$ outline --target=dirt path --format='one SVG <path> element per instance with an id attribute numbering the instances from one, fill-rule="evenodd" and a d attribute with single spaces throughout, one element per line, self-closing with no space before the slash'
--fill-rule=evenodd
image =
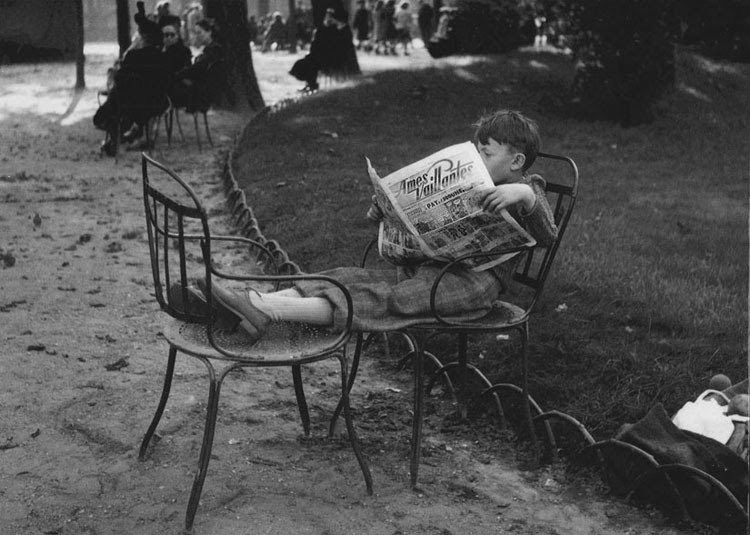
<path id="1" fill-rule="evenodd" d="M 3 344 L 0 379 L 0 534 L 179 534 L 200 446 L 206 391 L 205 371 L 196 360 L 178 359 L 175 386 L 159 431 L 160 439 L 144 462 L 137 461 L 137 449 L 157 403 L 167 348 L 160 335 L 157 307 L 152 295 L 142 218 L 139 153 L 125 151 L 118 162 L 98 156 L 99 133 L 89 123 L 96 105 L 95 89 L 90 89 L 71 107 L 73 67 L 69 65 L 3 66 L 0 111 L 0 317 Z M 246 372 L 225 382 L 213 456 L 196 521 L 196 532 L 215 535 L 308 533 L 313 534 L 658 534 L 681 533 L 667 526 L 661 517 L 605 500 L 594 490 L 568 490 L 560 473 L 520 471 L 507 444 L 485 428 L 451 425 L 444 412 L 429 413 L 419 493 L 408 487 L 410 376 L 377 359 L 376 349 L 367 360 L 354 393 L 357 420 L 374 475 L 376 496 L 367 497 L 356 463 L 345 441 L 325 439 L 327 418 L 336 399 L 336 374 L 333 365 L 312 366 L 305 374 L 313 418 L 313 438 L 302 440 L 288 370 Z M 247 118 L 221 112 L 210 115 L 216 148 L 197 152 L 190 123 L 186 123 L 187 143 L 160 144 L 155 154 L 194 185 L 210 210 L 215 230 L 228 230 L 218 173 L 222 156 Z M 256 54 L 255 62 L 268 103 L 293 95 L 299 84 L 285 75 L 293 57 Z M 99 88 L 111 57 L 89 51 L 88 86 Z M 390 59 L 364 60 L 363 68 L 382 68 Z"/>

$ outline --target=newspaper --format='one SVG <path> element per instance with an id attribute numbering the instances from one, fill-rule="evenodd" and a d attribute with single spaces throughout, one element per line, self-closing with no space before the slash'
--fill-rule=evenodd
<path id="1" fill-rule="evenodd" d="M 536 242 L 505 209 L 499 216 L 485 212 L 479 204 L 479 192 L 495 186 L 473 143 L 467 142 L 448 147 L 380 179 L 368 158 L 367 169 L 375 191 L 376 200 L 384 215 L 379 227 L 378 249 L 381 256 L 395 265 L 414 265 L 426 260 L 449 261 L 471 253 L 498 253 L 523 246 L 534 246 Z M 466 264 L 476 271 L 483 271 L 506 261 L 519 252 L 515 251 L 497 256 L 467 259 Z"/>

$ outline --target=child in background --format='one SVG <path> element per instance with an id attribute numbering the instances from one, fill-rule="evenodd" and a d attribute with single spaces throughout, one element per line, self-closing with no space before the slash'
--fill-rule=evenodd
<path id="1" fill-rule="evenodd" d="M 539 175 L 525 175 L 539 151 L 540 140 L 536 123 L 518 112 L 502 110 L 481 118 L 476 124 L 475 143 L 495 186 L 481 193 L 480 203 L 485 211 L 496 214 L 505 209 L 534 237 L 540 246 L 548 246 L 556 239 L 557 231 L 544 191 L 545 183 Z M 341 281 L 350 290 L 353 302 L 353 329 L 363 331 L 381 331 L 394 330 L 432 319 L 430 304 L 430 290 L 435 279 L 446 264 L 431 260 L 408 268 L 372 269 L 352 267 L 341 267 L 319 273 Z M 327 283 L 318 281 L 296 281 L 295 286 L 277 292 L 235 291 L 212 284 L 212 294 L 217 306 L 240 317 L 242 327 L 255 339 L 261 338 L 272 321 L 289 321 L 341 328 L 346 320 L 346 303 L 341 291 Z M 510 280 L 519 256 L 485 271 L 475 271 L 468 267 L 456 267 L 444 275 L 436 297 L 436 309 L 442 316 L 475 319 L 488 313 L 499 294 Z M 382 210 L 373 202 L 366 216 L 376 223 L 382 218 Z"/>

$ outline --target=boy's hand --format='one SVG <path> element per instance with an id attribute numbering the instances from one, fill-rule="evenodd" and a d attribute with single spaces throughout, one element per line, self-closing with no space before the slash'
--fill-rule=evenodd
<path id="1" fill-rule="evenodd" d="M 526 213 L 533 209 L 536 199 L 532 188 L 525 184 L 515 183 L 513 184 L 503 184 L 479 192 L 477 199 L 479 204 L 485 211 L 499 215 L 500 211 L 507 208 L 512 205 L 521 203 Z"/>
<path id="2" fill-rule="evenodd" d="M 378 222 L 382 219 L 384 215 L 380 207 L 378 206 L 376 197 L 374 194 L 372 197 L 372 202 L 367 212 L 366 217 L 374 222 Z"/>

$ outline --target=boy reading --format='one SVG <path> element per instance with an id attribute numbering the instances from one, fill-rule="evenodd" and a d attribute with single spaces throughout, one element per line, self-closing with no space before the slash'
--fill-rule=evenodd
<path id="1" fill-rule="evenodd" d="M 480 192 L 479 203 L 485 211 L 498 214 L 505 208 L 541 246 L 549 246 L 558 234 L 545 194 L 543 178 L 538 175 L 527 176 L 526 172 L 533 163 L 539 150 L 540 140 L 537 124 L 517 111 L 502 110 L 483 117 L 476 123 L 475 144 L 495 186 Z M 431 320 L 430 292 L 434 281 L 446 264 L 429 259 L 417 265 L 404 268 L 377 269 L 341 267 L 319 273 L 343 282 L 350 291 L 353 303 L 353 329 L 363 331 L 388 331 Z M 272 293 L 260 293 L 256 291 L 234 291 L 212 284 L 212 294 L 218 306 L 239 317 L 241 326 L 255 339 L 261 338 L 271 322 L 282 321 L 302 322 L 322 326 L 341 327 L 346 319 L 346 301 L 340 290 L 323 281 L 297 281 L 293 287 Z M 436 311 L 443 317 L 459 317 L 465 320 L 478 318 L 488 313 L 498 295 L 510 280 L 519 256 L 481 272 L 457 265 L 444 275 L 436 295 Z M 382 212 L 374 200 L 367 213 L 368 218 L 377 223 L 382 217 Z"/>

